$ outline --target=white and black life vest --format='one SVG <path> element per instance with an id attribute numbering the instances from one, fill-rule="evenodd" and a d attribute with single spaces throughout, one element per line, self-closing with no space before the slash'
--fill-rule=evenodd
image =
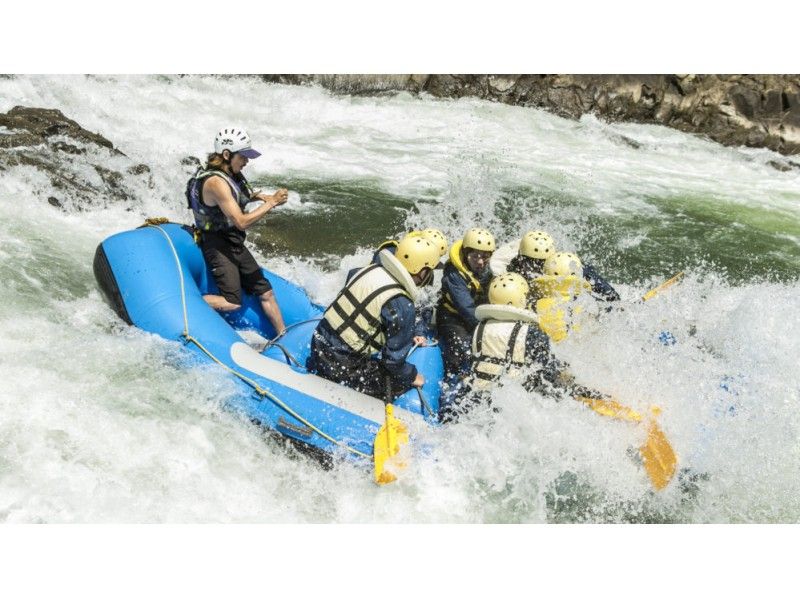
<path id="1" fill-rule="evenodd" d="M 202 200 L 202 186 L 210 176 L 218 176 L 224 179 L 230 187 L 235 200 L 243 212 L 246 205 L 251 201 L 252 189 L 244 176 L 240 174 L 235 178 L 218 169 L 205 170 L 201 168 L 187 183 L 186 194 L 188 208 L 192 210 L 197 228 L 202 231 L 225 232 L 235 228 L 218 206 L 208 206 Z"/>
<path id="2" fill-rule="evenodd" d="M 383 305 L 389 300 L 399 295 L 403 295 L 414 301 L 417 293 L 416 286 L 407 271 L 390 252 L 383 250 L 380 254 L 381 265 L 372 264 L 363 268 L 354 276 L 324 313 L 323 317 L 345 344 L 357 353 L 369 353 L 381 350 L 386 342 L 385 334 L 380 315 Z"/>
<path id="3" fill-rule="evenodd" d="M 531 323 L 536 326 L 537 316 L 532 311 L 505 305 L 486 304 L 476 307 L 476 318 L 480 321 L 473 334 L 472 342 L 474 385 L 475 389 L 486 389 L 503 374 L 517 375 L 520 369 L 526 365 L 526 342 Z"/>

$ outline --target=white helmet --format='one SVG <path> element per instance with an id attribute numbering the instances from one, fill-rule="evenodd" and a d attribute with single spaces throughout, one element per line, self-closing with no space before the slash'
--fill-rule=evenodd
<path id="1" fill-rule="evenodd" d="M 262 154 L 252 148 L 251 140 L 247 132 L 243 129 L 239 127 L 227 127 L 219 131 L 214 140 L 214 149 L 215 153 L 220 154 L 226 149 L 233 153 L 239 153 L 250 160 L 258 157 Z"/>

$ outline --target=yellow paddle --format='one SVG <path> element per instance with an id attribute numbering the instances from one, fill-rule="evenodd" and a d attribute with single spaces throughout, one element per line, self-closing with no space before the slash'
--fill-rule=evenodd
<path id="1" fill-rule="evenodd" d="M 374 443 L 374 467 L 376 483 L 382 485 L 397 480 L 394 470 L 403 468 L 407 465 L 401 459 L 393 459 L 398 453 L 401 447 L 407 444 L 409 440 L 408 430 L 405 424 L 393 416 L 393 405 L 387 402 L 385 408 L 385 423 L 377 432 Z M 390 464 L 389 470 L 385 467 Z"/>
<path id="2" fill-rule="evenodd" d="M 661 411 L 655 406 L 652 410 L 652 416 L 648 422 L 648 433 L 646 442 L 639 449 L 646 472 L 654 487 L 658 490 L 665 488 L 675 474 L 677 458 L 673 449 L 663 432 L 656 423 L 655 417 Z M 604 416 L 639 423 L 645 420 L 643 416 L 636 411 L 613 400 L 576 396 L 572 398 L 585 404 L 597 413 Z"/>
<path id="3" fill-rule="evenodd" d="M 674 284 L 680 281 L 684 274 L 682 271 L 671 278 L 658 286 L 652 289 L 643 295 L 642 301 L 647 301 L 655 296 L 662 291 L 668 288 Z"/>

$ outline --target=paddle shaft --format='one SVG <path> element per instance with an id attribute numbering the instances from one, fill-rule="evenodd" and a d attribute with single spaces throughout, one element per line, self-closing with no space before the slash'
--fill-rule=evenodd
<path id="1" fill-rule="evenodd" d="M 671 278 L 643 295 L 642 301 L 647 301 L 651 299 L 664 290 L 668 288 L 678 282 L 683 277 L 684 273 L 681 271 Z"/>

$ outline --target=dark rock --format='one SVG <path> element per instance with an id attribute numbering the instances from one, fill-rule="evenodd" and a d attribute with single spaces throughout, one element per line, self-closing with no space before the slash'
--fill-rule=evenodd
<path id="1" fill-rule="evenodd" d="M 150 173 L 151 171 L 150 167 L 145 164 L 138 164 L 128 168 L 127 171 L 130 174 L 137 176 Z"/>
<path id="2" fill-rule="evenodd" d="M 737 85 L 730 92 L 730 97 L 732 102 L 738 113 L 748 118 L 753 118 L 760 101 L 760 96 L 753 90 Z"/>
<path id="3" fill-rule="evenodd" d="M 769 117 L 779 117 L 783 111 L 783 100 L 782 98 L 783 92 L 779 90 L 768 90 L 765 94 L 763 106 L 764 114 Z"/>
<path id="4" fill-rule="evenodd" d="M 201 168 L 202 164 L 201 160 L 193 156 L 187 156 L 182 158 L 180 164 L 183 166 L 190 167 L 194 169 Z"/>
<path id="5" fill-rule="evenodd" d="M 784 107 L 784 111 L 796 110 L 800 110 L 800 93 L 795 93 L 784 91 L 782 94 L 782 100 Z"/>
<path id="6" fill-rule="evenodd" d="M 105 138 L 82 128 L 79 124 L 63 115 L 60 111 L 36 108 L 16 107 L 5 114 L 0 114 L 0 125 L 7 129 L 0 137 L 0 170 L 8 171 L 20 166 L 31 167 L 49 176 L 51 188 L 42 194 L 42 200 L 60 209 L 81 211 L 92 205 L 103 205 L 110 201 L 132 201 L 135 197 L 135 187 L 128 186 L 125 173 L 127 167 L 143 173 L 150 171 L 146 165 L 134 165 Z M 94 170 L 100 177 L 87 176 L 87 168 Z"/>
<path id="7" fill-rule="evenodd" d="M 783 124 L 800 130 L 800 109 L 793 109 L 786 113 L 782 120 Z"/>
<path id="8" fill-rule="evenodd" d="M 15 132 L 11 134 L 0 135 L 0 149 L 11 149 L 19 147 L 29 147 L 37 145 L 42 141 L 32 134 L 25 131 Z"/>
<path id="9" fill-rule="evenodd" d="M 94 169 L 101 177 L 103 181 L 112 191 L 117 192 L 121 191 L 123 177 L 119 172 L 113 171 L 99 165 L 94 165 Z"/>
<path id="10" fill-rule="evenodd" d="M 792 170 L 792 166 L 790 164 L 773 160 L 767 162 L 767 164 L 771 166 L 777 170 L 782 172 L 786 172 Z"/>
<path id="11" fill-rule="evenodd" d="M 69 154 L 76 155 L 85 154 L 86 150 L 82 148 L 78 148 L 77 146 L 63 142 L 58 141 L 52 144 L 53 149 L 64 152 Z"/>
<path id="12" fill-rule="evenodd" d="M 624 135 L 614 135 L 613 139 L 621 142 L 630 147 L 634 149 L 639 149 L 642 147 L 640 143 Z"/>
<path id="13" fill-rule="evenodd" d="M 26 133 L 36 138 L 41 142 L 45 142 L 50 137 L 56 135 L 66 135 L 74 139 L 110 149 L 116 153 L 121 153 L 114 148 L 112 143 L 100 135 L 85 130 L 76 122 L 65 117 L 60 110 L 54 109 L 35 108 L 20 106 L 16 106 L 4 114 L 0 114 L 0 126 L 5 126 L 10 130 Z M 26 146 L 32 143 L 25 143 Z"/>
<path id="14" fill-rule="evenodd" d="M 382 94 L 389 90 L 428 93 L 436 97 L 457 98 L 469 96 L 517 105 L 541 108 L 567 118 L 577 118 L 589 112 L 608 120 L 661 124 L 704 136 L 727 145 L 751 145 L 770 148 L 785 154 L 800 153 L 800 75 L 552 75 L 542 74 L 484 75 L 435 74 L 431 75 L 372 75 L 368 85 L 360 84 L 358 94 L 370 89 Z M 353 83 L 344 84 L 343 76 L 319 75 L 267 75 L 264 80 L 290 84 L 315 84 L 346 91 Z M 785 127 L 778 132 L 777 123 Z M 368 76 L 349 75 L 358 79 Z"/>
<path id="15" fill-rule="evenodd" d="M 747 135 L 745 140 L 745 144 L 749 147 L 763 147 L 766 139 L 767 135 L 764 131 L 756 129 L 750 131 Z"/>

